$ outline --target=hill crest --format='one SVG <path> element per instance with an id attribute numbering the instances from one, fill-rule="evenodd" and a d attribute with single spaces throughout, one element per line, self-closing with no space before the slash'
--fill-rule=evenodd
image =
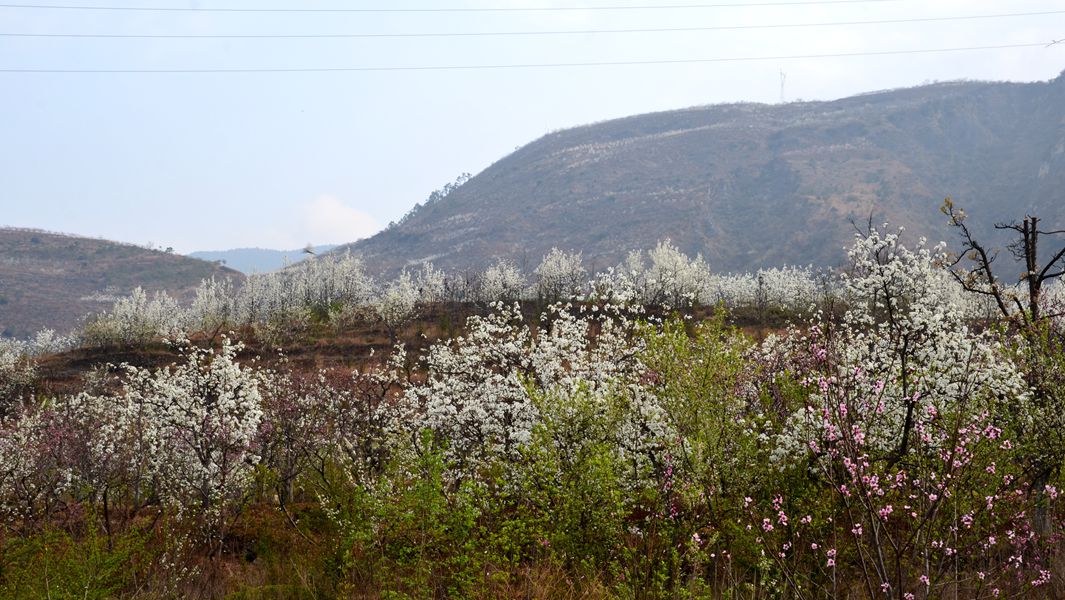
<path id="1" fill-rule="evenodd" d="M 1065 76 L 1036 83 L 950 82 L 867 93 L 837 100 L 777 104 L 736 103 L 693 107 L 616 119 L 549 133 L 495 162 L 476 176 L 421 205 L 395 225 L 373 237 L 338 248 L 361 254 L 370 266 L 389 273 L 427 261 L 448 269 L 479 269 L 500 256 L 531 268 L 553 246 L 583 252 L 590 269 L 618 264 L 631 249 L 647 249 L 667 237 L 688 254 L 702 253 L 716 271 L 743 271 L 785 264 L 837 265 L 853 233 L 852 221 L 863 223 L 870 219 L 908 228 L 912 235 L 940 239 L 951 236 L 937 208 L 948 195 L 988 226 L 980 232 L 994 236 L 990 223 L 1018 218 L 1026 211 L 1038 213 L 1048 225 L 1065 226 Z"/>
<path id="2" fill-rule="evenodd" d="M 50 328 L 65 333 L 73 329 L 86 315 L 110 308 L 116 298 L 125 295 L 138 286 L 150 292 L 165 291 L 179 299 L 188 300 L 202 279 L 214 276 L 242 279 L 243 274 L 209 262 L 126 243 L 26 228 L 0 227 L 0 334 L 4 337 L 26 337 L 41 329 Z"/>

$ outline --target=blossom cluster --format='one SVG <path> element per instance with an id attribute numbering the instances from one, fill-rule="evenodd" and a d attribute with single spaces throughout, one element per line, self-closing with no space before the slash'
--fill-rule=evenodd
<path id="1" fill-rule="evenodd" d="M 921 240 L 914 251 L 901 246 L 899 235 L 873 232 L 857 239 L 850 252 L 853 268 L 843 281 L 851 306 L 838 324 L 815 319 L 805 332 L 793 330 L 786 344 L 777 339 L 764 346 L 760 358 L 807 391 L 775 435 L 773 457 L 779 471 L 805 470 L 824 482 L 830 508 L 818 507 L 822 516 L 795 518 L 796 511 L 814 509 L 781 495 L 751 514 L 752 525 L 761 526 L 760 541 L 785 570 L 793 568 L 802 548 L 822 554 L 822 575 L 827 581 L 844 551 L 851 564 L 858 566 L 870 596 L 880 593 L 924 597 L 932 590 L 959 585 L 957 571 L 979 572 L 980 583 L 972 587 L 974 595 L 992 595 L 997 586 L 1044 567 L 1028 501 L 1031 483 L 1020 478 L 1014 437 L 1030 428 L 1025 419 L 1029 391 L 1021 374 L 991 333 L 971 331 L 941 275 L 940 247 L 927 248 Z"/>
<path id="2" fill-rule="evenodd" d="M 576 309 L 571 305 L 553 305 L 542 318 L 543 326 L 538 330 L 525 322 L 518 305 L 497 304 L 486 317 L 470 317 L 465 335 L 431 346 L 425 358 L 425 379 L 407 387 L 404 400 L 408 416 L 404 419 L 414 430 L 429 429 L 447 441 L 450 455 L 456 462 L 476 467 L 498 457 L 517 461 L 542 418 L 539 399 L 549 401 L 578 394 L 607 411 L 612 398 L 621 395 L 631 400 L 630 417 L 640 419 L 642 424 L 623 427 L 618 444 L 624 450 L 638 453 L 665 436 L 665 427 L 660 421 L 653 399 L 635 389 L 644 369 L 638 358 L 639 347 L 634 345 L 633 322 L 627 309 L 611 305 Z"/>
<path id="3" fill-rule="evenodd" d="M 579 255 L 552 250 L 527 284 L 517 267 L 501 261 L 485 272 L 477 299 L 490 304 L 486 314 L 471 316 L 457 335 L 411 350 L 399 343 L 380 362 L 349 371 L 300 371 L 282 357 L 268 370 L 220 331 L 233 322 L 287 326 L 317 318 L 342 319 L 355 307 L 395 332 L 418 305 L 442 300 L 453 288 L 444 274 L 428 265 L 378 286 L 353 257 L 331 258 L 301 269 L 252 277 L 238 290 L 221 281 L 205 282 L 189 310 L 178 309 L 165 297 L 136 292 L 113 313 L 116 336 L 171 336 L 182 349 L 182 362 L 158 370 L 119 365 L 75 395 L 43 398 L 21 395 L 32 351 L 0 344 L 0 391 L 18 397 L 0 413 L 0 522 L 10 528 L 30 528 L 73 505 L 121 506 L 131 514 L 151 505 L 200 519 L 220 547 L 228 517 L 267 488 L 296 528 L 289 504 L 316 500 L 330 517 L 367 506 L 388 507 L 393 495 L 439 489 L 449 510 L 475 489 L 477 521 L 497 515 L 514 552 L 548 552 L 569 533 L 547 539 L 552 519 L 588 529 L 595 543 L 614 544 L 610 560 L 654 551 L 681 580 L 695 572 L 726 577 L 745 567 L 801 596 L 840 597 L 861 589 L 867 597 L 925 598 L 953 591 L 972 598 L 1023 592 L 1052 583 L 1059 483 L 1032 465 L 1060 464 L 1062 453 L 1040 445 L 1060 390 L 1061 331 L 1047 348 L 1010 345 L 998 330 L 974 326 L 972 306 L 945 272 L 942 246 L 904 245 L 901 234 L 872 231 L 855 239 L 847 273 L 834 281 L 809 269 L 766 270 L 750 276 L 719 276 L 666 242 L 587 283 Z M 812 311 L 807 319 L 756 343 L 718 316 L 704 321 L 650 318 L 644 304 L 675 307 L 707 302 Z M 517 299 L 530 294 L 550 302 L 531 318 Z M 825 314 L 815 309 L 827 293 L 842 301 L 842 313 Z M 213 332 L 198 348 L 182 338 L 183 328 Z M 1032 385 L 1034 366 L 1050 371 L 1045 388 Z M 388 530 L 373 523 L 362 534 Z M 55 347 L 46 335 L 37 346 Z"/>
<path id="4" fill-rule="evenodd" d="M 764 268 L 752 273 L 715 273 L 700 255 L 691 258 L 665 239 L 648 252 L 632 251 L 623 263 L 590 276 L 583 267 L 582 255 L 553 248 L 529 275 L 502 258 L 474 277 L 449 275 L 425 262 L 417 271 L 403 270 L 394 279 L 377 281 L 367 273 L 361 258 L 348 254 L 326 255 L 274 272 L 249 275 L 241 287 L 226 279 L 204 279 L 189 306 L 184 308 L 162 291 L 151 295 L 139 288 L 116 301 L 111 311 L 88 320 L 81 332 L 81 341 L 90 344 L 131 344 L 162 338 L 167 340 L 204 332 L 213 337 L 225 331 L 251 325 L 268 337 L 321 321 L 341 326 L 364 320 L 381 322 L 393 335 L 425 305 L 441 301 L 510 302 L 535 299 L 547 304 L 563 300 L 681 308 L 696 305 L 720 305 L 728 308 L 808 314 L 831 301 L 855 299 L 845 280 L 811 267 Z M 945 270 L 936 268 L 922 282 L 936 299 L 967 319 L 988 317 L 992 308 L 986 297 L 968 293 Z"/>

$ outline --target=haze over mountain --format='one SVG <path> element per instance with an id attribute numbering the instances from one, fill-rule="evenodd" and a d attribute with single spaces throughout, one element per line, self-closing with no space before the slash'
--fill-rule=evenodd
<path id="1" fill-rule="evenodd" d="M 129 294 L 132 289 L 139 286 L 150 292 L 164 290 L 180 300 L 189 300 L 202 279 L 215 276 L 243 279 L 239 272 L 208 262 L 129 244 L 26 229 L 0 228 L 0 335 L 7 337 L 26 337 L 43 328 L 50 328 L 68 334 L 87 314 L 109 309 L 118 297 Z"/>
<path id="2" fill-rule="evenodd" d="M 836 265 L 845 259 L 843 250 L 855 232 L 851 222 L 883 222 L 906 227 L 911 238 L 954 239 L 938 209 L 947 195 L 967 211 L 978 234 L 996 236 L 991 224 L 1036 213 L 1049 229 L 1065 229 L 1065 74 L 1051 81 L 1032 83 L 953 82 L 871 93 L 834 101 L 704 106 L 618 119 L 551 133 L 513 152 L 450 192 L 413 209 L 401 222 L 370 238 L 338 248 L 362 254 L 371 266 L 390 272 L 425 261 L 450 269 L 481 268 L 497 257 L 509 257 L 531 269 L 552 246 L 583 251 L 587 267 L 599 269 L 619 263 L 631 249 L 647 249 L 666 237 L 688 254 L 701 253 L 716 271 L 739 271 L 784 264 Z"/>
<path id="3" fill-rule="evenodd" d="M 269 272 L 303 260 L 309 256 L 305 249 L 287 250 L 279 250 L 259 248 L 239 248 L 230 250 L 210 251 L 198 251 L 187 254 L 190 257 L 210 261 L 223 261 L 223 265 L 246 274 Z M 316 254 L 322 254 L 336 247 L 336 245 L 318 245 L 310 248 Z"/>

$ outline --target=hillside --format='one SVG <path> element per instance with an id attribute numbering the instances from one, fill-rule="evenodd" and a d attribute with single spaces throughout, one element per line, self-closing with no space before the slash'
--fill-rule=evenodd
<path id="1" fill-rule="evenodd" d="M 418 207 L 395 226 L 372 237 L 340 248 L 361 253 L 370 265 L 390 272 L 425 260 L 452 269 L 480 268 L 497 256 L 506 256 L 531 269 L 552 246 L 583 251 L 587 267 L 595 269 L 617 264 L 631 248 L 651 248 L 658 239 L 669 238 L 687 254 L 702 253 L 716 271 L 737 271 L 784 264 L 838 265 L 854 231 L 851 220 L 864 223 L 870 216 L 935 240 L 951 237 L 937 208 L 948 195 L 971 214 L 980 234 L 995 235 L 989 224 L 1021 217 L 1027 210 L 1041 217 L 1048 228 L 1065 229 L 1065 74 L 1050 82 L 1026 83 L 955 82 L 866 94 L 837 101 L 715 105 L 624 118 L 551 133 L 506 156 L 447 195 Z"/>
<path id="2" fill-rule="evenodd" d="M 176 297 L 186 299 L 200 281 L 213 275 L 240 278 L 240 273 L 208 262 L 122 243 L 24 229 L 0 228 L 0 331 L 4 337 L 24 337 L 43 328 L 52 328 L 64 333 L 70 330 L 87 314 L 109 308 L 117 296 L 125 295 L 138 286 L 150 291 L 165 290 Z"/>
<path id="3" fill-rule="evenodd" d="M 214 251 L 198 251 L 187 254 L 189 257 L 213 262 L 221 260 L 223 265 L 246 274 L 255 273 L 264 273 L 282 268 L 288 264 L 299 262 L 308 256 L 304 249 L 284 250 L 279 250 L 259 248 L 239 248 L 235 249 Z M 337 246 L 333 245 L 320 245 L 311 247 L 315 254 L 325 253 Z"/>

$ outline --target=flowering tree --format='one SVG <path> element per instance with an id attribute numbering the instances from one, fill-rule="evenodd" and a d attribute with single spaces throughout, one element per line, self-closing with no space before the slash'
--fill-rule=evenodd
<path id="1" fill-rule="evenodd" d="M 617 312 L 614 317 L 596 308 L 594 315 L 575 316 L 562 307 L 556 307 L 547 319 L 547 329 L 535 333 L 524 322 L 519 308 L 498 304 L 489 316 L 469 318 L 466 334 L 448 342 L 432 345 L 424 362 L 427 371 L 424 383 L 413 384 L 407 389 L 406 400 L 415 429 L 428 428 L 450 442 L 450 456 L 460 464 L 477 464 L 498 456 L 516 460 L 538 421 L 538 410 L 530 395 L 530 389 L 563 395 L 580 388 L 598 398 L 610 393 L 638 373 L 637 350 L 629 339 L 627 321 Z"/>
<path id="2" fill-rule="evenodd" d="M 438 302 L 444 299 L 446 287 L 446 278 L 444 272 L 434 267 L 432 263 L 426 262 L 418 272 L 416 278 L 416 285 L 418 292 L 419 302 L 430 304 Z"/>
<path id="3" fill-rule="evenodd" d="M 782 469 L 805 469 L 822 481 L 825 505 L 778 494 L 767 509 L 752 512 L 769 555 L 780 565 L 796 592 L 815 595 L 817 588 L 838 594 L 836 572 L 844 563 L 858 571 L 868 596 L 883 594 L 898 598 L 928 597 L 963 585 L 971 595 L 992 596 L 1018 576 L 1033 572 L 1032 585 L 1044 584 L 1038 541 L 1027 519 L 1025 489 L 1011 463 L 1010 421 L 1027 396 L 1024 382 L 989 334 L 974 334 L 939 293 L 941 251 L 918 244 L 917 252 L 902 247 L 896 234 L 882 236 L 875 230 L 857 240 L 850 253 L 854 272 L 845 279 L 852 306 L 838 327 L 819 322 L 793 344 L 790 375 L 800 386 L 799 405 L 776 438 L 775 456 Z M 811 555 L 823 555 L 821 576 L 808 577 L 793 567 Z"/>
<path id="4" fill-rule="evenodd" d="M 147 413 L 150 439 L 149 454 L 153 459 L 160 494 L 167 502 L 186 507 L 195 503 L 206 509 L 241 498 L 250 480 L 254 464 L 258 461 L 257 435 L 262 419 L 260 377 L 255 370 L 238 364 L 235 357 L 242 347 L 224 338 L 220 351 L 187 348 L 185 363 L 155 372 L 128 366 L 125 392 L 132 404 Z"/>
<path id="5" fill-rule="evenodd" d="M 389 283 L 373 301 L 371 307 L 378 320 L 385 325 L 391 338 L 395 341 L 398 328 L 413 317 L 419 300 L 419 289 L 411 276 L 407 271 L 403 271 L 396 279 Z"/>
<path id="6" fill-rule="evenodd" d="M 520 299 L 525 286 L 525 280 L 520 270 L 507 260 L 501 259 L 486 269 L 481 278 L 477 299 L 486 303 L 497 302 L 511 303 Z"/>
<path id="7" fill-rule="evenodd" d="M 361 259 L 352 255 L 330 253 L 274 272 L 248 275 L 235 300 L 235 319 L 238 324 L 258 325 L 261 333 L 271 337 L 280 331 L 300 330 L 312 318 L 320 321 L 349 318 L 344 309 L 365 305 L 374 296 L 374 282 L 366 273 Z"/>
<path id="8" fill-rule="evenodd" d="M 142 288 L 136 287 L 129 296 L 116 301 L 110 312 L 95 317 L 84 326 L 81 335 L 83 341 L 92 344 L 134 344 L 141 343 L 162 337 L 166 338 L 180 335 L 183 331 L 184 312 L 175 300 L 163 292 L 157 292 L 151 300 Z"/>
<path id="9" fill-rule="evenodd" d="M 692 304 L 700 298 L 701 292 L 711 278 L 711 273 L 701 255 L 691 259 L 666 240 L 658 243 L 648 254 L 650 264 L 646 264 L 642 251 L 632 251 L 623 263 L 598 275 L 593 286 L 598 297 L 609 302 L 639 302 L 649 305 L 669 306 L 678 308 Z"/>
<path id="10" fill-rule="evenodd" d="M 35 364 L 25 352 L 22 344 L 6 340 L 0 340 L 0 423 L 19 414 L 26 392 L 34 381 L 36 369 Z"/>
<path id="11" fill-rule="evenodd" d="M 213 339 L 227 327 L 234 325 L 236 320 L 237 302 L 236 291 L 230 279 L 217 279 L 213 278 L 203 280 L 196 290 L 196 295 L 186 314 L 186 327 L 189 332 L 201 332 Z"/>
<path id="12" fill-rule="evenodd" d="M 49 406 L 28 406 L 8 416 L 0 425 L 0 520 L 5 528 L 24 533 L 34 530 L 61 507 L 65 494 L 71 487 L 72 475 L 68 460 L 70 447 L 68 441 L 73 433 Z"/>
<path id="13" fill-rule="evenodd" d="M 645 275 L 646 287 L 643 296 L 644 303 L 679 307 L 692 304 L 698 299 L 700 289 L 710 277 L 710 269 L 700 255 L 691 260 L 667 240 L 661 242 L 649 252 L 650 266 Z"/>
<path id="14" fill-rule="evenodd" d="M 950 218 L 950 225 L 958 230 L 961 240 L 961 251 L 951 259 L 951 274 L 968 291 L 983 298 L 994 310 L 990 312 L 1020 333 L 1011 343 L 1015 363 L 1019 366 L 1031 392 L 1019 434 L 1025 462 L 1030 468 L 1036 487 L 1043 488 L 1062 475 L 1065 438 L 1061 433 L 1065 411 L 1065 380 L 1061 377 L 1062 351 L 1065 347 L 1065 330 L 1062 326 L 1065 306 L 1061 299 L 1061 278 L 1065 273 L 1065 248 L 1051 249 L 1050 258 L 1041 263 L 1040 240 L 1046 246 L 1047 237 L 1065 235 L 1065 230 L 1044 230 L 1037 216 L 1026 215 L 1021 222 L 998 224 L 994 228 L 1013 232 L 1017 237 L 1008 249 L 1021 267 L 1017 282 L 1002 281 L 994 269 L 998 251 L 987 247 L 977 240 L 966 222 L 967 214 L 947 198 L 940 210 Z M 1041 529 L 1047 528 L 1044 514 Z"/>
<path id="15" fill-rule="evenodd" d="M 582 258 L 581 253 L 568 253 L 553 247 L 534 271 L 537 279 L 537 294 L 542 301 L 551 302 L 571 298 L 580 294 L 584 286 L 587 274 L 582 265 Z"/>

